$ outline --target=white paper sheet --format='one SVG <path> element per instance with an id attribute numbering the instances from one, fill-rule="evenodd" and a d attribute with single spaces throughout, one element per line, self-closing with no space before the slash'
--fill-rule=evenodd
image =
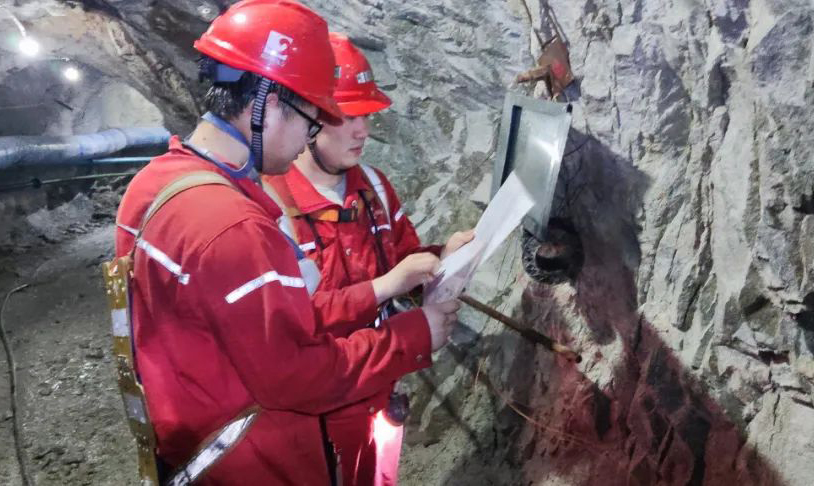
<path id="1" fill-rule="evenodd" d="M 424 303 L 435 303 L 447 301 L 457 297 L 469 282 L 479 265 L 491 256 L 518 225 L 529 210 L 535 205 L 529 192 L 513 171 L 495 195 L 478 222 L 473 240 L 445 258 L 441 263 L 436 279 L 426 285 L 424 293 Z"/>

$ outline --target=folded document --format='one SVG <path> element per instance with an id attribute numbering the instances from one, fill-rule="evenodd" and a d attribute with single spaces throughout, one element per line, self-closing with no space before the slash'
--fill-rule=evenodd
<path id="1" fill-rule="evenodd" d="M 436 303 L 451 300 L 461 294 L 479 266 L 490 257 L 521 222 L 524 216 L 535 204 L 529 192 L 513 171 L 506 180 L 495 195 L 481 217 L 475 229 L 475 236 L 473 240 L 445 258 L 442 262 L 434 280 L 424 287 L 424 303 Z"/>

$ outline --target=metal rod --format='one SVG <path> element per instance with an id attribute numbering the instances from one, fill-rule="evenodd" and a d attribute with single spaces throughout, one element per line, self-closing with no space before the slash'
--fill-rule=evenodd
<path id="1" fill-rule="evenodd" d="M 31 187 L 37 189 L 45 185 L 46 185 L 85 180 L 93 180 L 108 177 L 113 177 L 134 176 L 136 172 L 123 172 L 119 173 L 109 173 L 95 174 L 56 179 L 41 180 L 37 178 L 22 182 L 1 186 L 0 187 L 0 192 L 5 192 L 27 188 Z"/>
<path id="2" fill-rule="evenodd" d="M 581 356 L 576 352 L 545 335 L 524 325 L 517 320 L 510 317 L 490 307 L 467 295 L 462 295 L 457 298 L 477 310 L 490 317 L 502 323 L 511 329 L 517 332 L 526 339 L 536 344 L 539 344 L 551 351 L 562 355 L 569 360 L 577 363 L 581 362 Z"/>
<path id="3" fill-rule="evenodd" d="M 101 158 L 93 159 L 90 162 L 93 164 L 119 164 L 142 163 L 146 163 L 150 161 L 153 157 L 109 157 L 105 158 Z"/>

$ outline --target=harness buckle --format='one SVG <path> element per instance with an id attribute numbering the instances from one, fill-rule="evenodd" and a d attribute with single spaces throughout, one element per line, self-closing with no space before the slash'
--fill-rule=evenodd
<path id="1" fill-rule="evenodd" d="M 338 222 L 342 223 L 346 223 L 356 221 L 358 218 L 358 208 L 355 207 L 351 208 L 343 208 L 339 210 L 338 215 Z"/>

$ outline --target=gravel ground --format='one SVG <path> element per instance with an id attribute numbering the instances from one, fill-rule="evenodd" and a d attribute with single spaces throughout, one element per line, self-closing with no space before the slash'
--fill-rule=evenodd
<path id="1" fill-rule="evenodd" d="M 58 241 L 40 245 L 22 254 L 0 256 L 0 299 L 22 283 L 29 286 L 10 297 L 2 317 L 16 362 L 18 407 L 22 453 L 31 482 L 36 485 L 137 485 L 135 446 L 127 428 L 115 380 L 110 348 L 110 324 L 98 266 L 112 255 L 113 226 L 108 218 L 97 218 L 86 221 L 75 221 L 66 226 Z M 0 485 L 24 485 L 16 455 L 11 406 L 7 355 L 0 354 Z"/>

